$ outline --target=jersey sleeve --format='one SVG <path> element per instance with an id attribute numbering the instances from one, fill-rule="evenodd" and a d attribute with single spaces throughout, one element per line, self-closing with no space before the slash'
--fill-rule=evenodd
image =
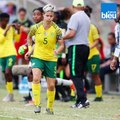
<path id="1" fill-rule="evenodd" d="M 62 38 L 62 32 L 60 28 L 58 27 L 56 28 L 57 40 L 61 40 Z"/>
<path id="2" fill-rule="evenodd" d="M 12 27 L 11 30 L 13 30 L 13 37 L 14 41 L 19 42 L 20 38 L 20 34 L 18 34 L 16 30 L 14 30 L 16 29 Z"/>
<path id="3" fill-rule="evenodd" d="M 29 34 L 30 37 L 34 36 L 37 30 L 37 25 L 32 25 L 34 26 L 31 26 Z"/>
<path id="4" fill-rule="evenodd" d="M 96 26 L 93 25 L 92 30 L 92 34 L 94 41 L 98 39 L 99 37 L 98 31 L 96 27 Z"/>

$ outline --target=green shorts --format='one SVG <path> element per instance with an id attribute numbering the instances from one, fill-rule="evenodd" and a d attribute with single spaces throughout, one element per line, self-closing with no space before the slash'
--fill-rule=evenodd
<path id="1" fill-rule="evenodd" d="M 37 58 L 33 58 L 31 59 L 32 65 L 31 64 L 32 68 L 39 68 L 42 72 L 43 70 L 43 75 L 50 78 L 56 78 L 56 63 L 58 62 L 48 61 L 42 60 Z"/>
<path id="2" fill-rule="evenodd" d="M 90 59 L 88 60 L 87 65 L 87 69 L 91 74 L 95 74 L 99 73 L 100 69 L 100 59 L 99 55 L 96 55 L 94 56 Z"/>
<path id="3" fill-rule="evenodd" d="M 16 59 L 16 56 L 12 55 L 13 56 L 3 57 L 5 58 L 0 58 L 0 64 L 2 68 L 2 72 L 5 72 L 5 69 L 8 68 L 12 68 L 15 63 Z"/>

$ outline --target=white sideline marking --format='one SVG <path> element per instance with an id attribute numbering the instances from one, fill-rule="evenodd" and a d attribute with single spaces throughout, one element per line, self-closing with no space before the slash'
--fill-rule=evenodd
<path id="1" fill-rule="evenodd" d="M 0 117 L 6 118 L 17 119 L 18 118 L 22 120 L 34 120 L 29 118 L 18 117 L 8 116 L 0 115 Z"/>
<path id="2" fill-rule="evenodd" d="M 31 110 L 21 108 L 13 107 L 11 108 L 9 109 L 12 110 L 10 109 L 22 111 L 29 112 L 34 112 Z M 8 108 L 7 107 L 7 109 L 8 109 Z"/>

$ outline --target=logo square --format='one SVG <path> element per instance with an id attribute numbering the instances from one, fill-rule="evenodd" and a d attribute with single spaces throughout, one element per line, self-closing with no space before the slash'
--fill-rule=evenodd
<path id="1" fill-rule="evenodd" d="M 101 3 L 101 19 L 104 20 L 112 20 L 117 18 L 117 4 L 115 3 Z"/>

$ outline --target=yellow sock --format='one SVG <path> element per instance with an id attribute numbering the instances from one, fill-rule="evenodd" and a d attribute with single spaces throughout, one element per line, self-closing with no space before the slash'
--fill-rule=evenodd
<path id="1" fill-rule="evenodd" d="M 7 82 L 6 87 L 7 90 L 9 94 L 12 94 L 13 92 L 13 82 Z"/>
<path id="2" fill-rule="evenodd" d="M 95 85 L 95 87 L 96 97 L 102 97 L 102 85 Z"/>
<path id="3" fill-rule="evenodd" d="M 41 98 L 40 100 L 41 88 L 40 84 L 32 84 L 32 89 L 33 95 L 34 103 L 36 106 L 40 106 Z"/>
<path id="4" fill-rule="evenodd" d="M 75 92 L 72 88 L 71 91 L 71 96 L 75 96 Z"/>
<path id="5" fill-rule="evenodd" d="M 53 106 L 55 98 L 55 91 L 56 90 L 52 91 L 47 90 L 47 100 L 48 98 L 47 103 L 47 108 L 49 108 L 52 112 L 53 110 Z"/>

